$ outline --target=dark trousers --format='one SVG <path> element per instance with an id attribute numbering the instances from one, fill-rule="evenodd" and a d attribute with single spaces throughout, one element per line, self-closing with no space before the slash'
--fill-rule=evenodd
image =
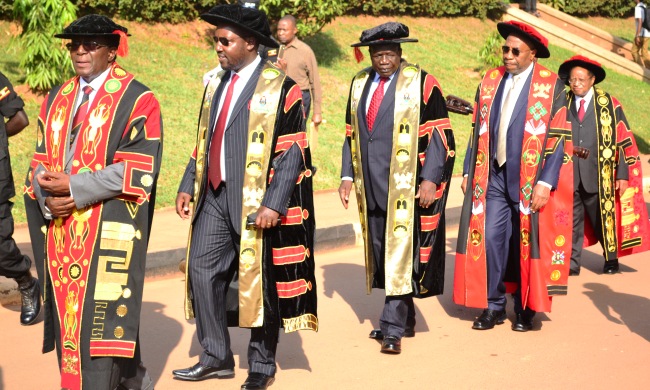
<path id="1" fill-rule="evenodd" d="M 305 122 L 307 127 L 309 125 L 307 120 L 309 117 L 310 113 L 311 99 L 311 95 L 309 90 L 302 90 L 302 103 L 305 115 Z"/>
<path id="2" fill-rule="evenodd" d="M 530 12 L 535 12 L 537 11 L 536 4 L 537 1 L 535 0 L 525 0 L 525 11 Z"/>
<path id="3" fill-rule="evenodd" d="M 487 274 L 488 310 L 504 310 L 506 305 L 506 287 L 504 281 L 510 251 L 516 252 L 517 256 L 512 257 L 519 259 L 519 245 L 511 244 L 511 239 L 518 239 L 520 223 L 518 200 L 514 200 L 509 197 L 506 183 L 506 171 L 505 166 L 499 167 L 495 160 L 491 170 L 486 199 L 486 220 L 485 231 Z M 515 311 L 518 313 L 522 311 L 519 289 L 513 296 L 515 304 Z M 519 269 L 517 260 L 515 268 Z"/>
<path id="4" fill-rule="evenodd" d="M 581 184 L 574 190 L 574 196 L 573 233 L 571 263 L 571 270 L 579 271 L 581 266 L 581 257 L 584 240 L 584 234 L 585 218 L 588 219 L 598 240 L 603 248 L 603 255 L 606 260 L 613 260 L 617 259 L 617 247 L 612 251 L 607 251 L 602 232 L 603 231 L 600 210 L 599 198 L 597 193 L 590 193 L 586 192 Z"/>
<path id="5" fill-rule="evenodd" d="M 30 258 L 22 254 L 17 246 L 15 241 L 12 236 L 14 232 L 14 222 L 11 211 L 13 206 L 11 200 L 0 204 L 0 275 L 14 279 L 24 275 L 30 271 L 31 263 Z"/>
<path id="6" fill-rule="evenodd" d="M 190 251 L 189 270 L 198 338 L 203 350 L 199 360 L 204 365 L 227 369 L 235 366 L 227 324 L 226 307 L 226 294 L 229 284 L 238 268 L 238 255 L 240 247 L 240 236 L 235 230 L 231 222 L 227 202 L 227 193 L 225 184 L 221 184 L 216 190 L 207 189 L 203 206 L 194 223 Z M 249 371 L 273 376 L 276 370 L 275 359 L 279 329 L 268 329 L 264 326 L 251 329 L 251 337 L 248 350 Z"/>
<path id="7" fill-rule="evenodd" d="M 415 312 L 413 299 L 413 295 L 403 295 L 399 296 L 386 296 L 383 310 L 380 319 L 380 328 L 385 336 L 393 336 L 401 339 L 407 327 L 412 329 L 415 325 Z M 368 211 L 368 224 L 369 232 L 372 242 L 375 272 L 375 280 L 379 280 L 383 282 L 385 274 L 384 269 L 385 240 L 386 220 L 386 212 L 381 210 Z M 412 261 L 411 258 L 406 261 Z"/>

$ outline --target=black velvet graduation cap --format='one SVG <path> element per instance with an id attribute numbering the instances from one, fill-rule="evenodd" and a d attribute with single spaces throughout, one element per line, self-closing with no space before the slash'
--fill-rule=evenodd
<path id="1" fill-rule="evenodd" d="M 381 25 L 363 31 L 360 38 L 360 42 L 351 45 L 352 47 L 369 46 L 387 44 L 397 44 L 407 42 L 418 42 L 418 39 L 408 38 L 409 34 L 409 30 L 407 26 L 401 23 L 395 22 L 388 22 Z"/>
<path id="2" fill-rule="evenodd" d="M 388 22 L 381 25 L 363 31 L 360 37 L 360 42 L 351 45 L 354 49 L 355 58 L 359 64 L 364 58 L 359 48 L 361 46 L 370 46 L 390 44 L 398 44 L 408 42 L 418 42 L 418 39 L 408 38 L 409 34 L 409 30 L 407 26 L 401 23 L 395 22 Z"/>
<path id="3" fill-rule="evenodd" d="M 257 38 L 259 43 L 269 47 L 278 48 L 279 44 L 270 38 L 271 32 L 268 20 L 265 13 L 254 8 L 241 6 L 237 4 L 222 4 L 214 7 L 200 16 L 205 21 L 216 26 L 223 24 L 234 25 Z"/>
<path id="4" fill-rule="evenodd" d="M 57 38 L 70 39 L 86 37 L 107 36 L 105 37 L 114 36 L 119 39 L 117 55 L 124 57 L 128 54 L 127 36 L 129 36 L 127 28 L 119 25 L 106 16 L 94 14 L 90 14 L 77 19 L 68 26 L 64 28 L 63 33 L 53 35 Z"/>

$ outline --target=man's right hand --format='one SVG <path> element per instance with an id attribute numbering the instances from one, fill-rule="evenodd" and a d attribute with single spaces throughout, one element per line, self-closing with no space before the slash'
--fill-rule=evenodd
<path id="1" fill-rule="evenodd" d="M 468 177 L 466 176 L 464 176 L 461 185 L 461 189 L 463 193 L 464 194 L 465 194 L 467 187 Z"/>
<path id="2" fill-rule="evenodd" d="M 45 204 L 53 216 L 58 218 L 62 218 L 69 217 L 73 213 L 76 208 L 73 198 L 69 196 L 60 197 L 49 196 L 45 198 Z"/>
<path id="3" fill-rule="evenodd" d="M 636 46 L 639 47 L 641 46 L 641 41 L 640 36 L 636 35 L 638 36 L 635 36 L 634 41 Z"/>
<path id="4" fill-rule="evenodd" d="M 178 192 L 176 200 L 176 211 L 179 216 L 183 219 L 188 219 L 190 215 L 190 207 L 191 195 L 187 193 L 182 192 Z"/>
<path id="5" fill-rule="evenodd" d="M 340 186 L 338 190 L 342 204 L 346 210 L 348 208 L 349 196 L 351 191 L 352 185 L 352 181 L 348 180 L 342 180 Z"/>

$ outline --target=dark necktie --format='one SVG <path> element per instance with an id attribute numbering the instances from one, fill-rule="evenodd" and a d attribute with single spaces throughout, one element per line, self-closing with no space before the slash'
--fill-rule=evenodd
<path id="1" fill-rule="evenodd" d="M 387 77 L 380 77 L 379 83 L 376 89 L 373 94 L 368 110 L 367 116 L 367 120 L 368 130 L 372 131 L 375 120 L 380 106 L 384 96 L 384 84 L 390 79 Z"/>
<path id="2" fill-rule="evenodd" d="M 585 106 L 585 100 L 583 99 L 581 99 L 580 104 L 578 111 L 578 118 L 580 122 L 582 122 L 584 118 L 585 114 L 585 109 L 584 104 Z"/>
<path id="3" fill-rule="evenodd" d="M 222 181 L 220 164 L 221 154 L 221 148 L 230 106 L 232 98 L 234 86 L 239 77 L 237 74 L 233 74 L 232 79 L 228 87 L 215 127 L 214 133 L 211 139 L 208 164 L 208 178 L 212 188 L 216 189 Z"/>
<path id="4" fill-rule="evenodd" d="M 93 89 L 90 85 L 86 85 L 83 89 L 83 96 L 80 104 L 75 114 L 73 121 L 73 125 L 69 140 L 70 144 L 73 143 L 78 133 L 80 128 L 86 117 L 88 112 L 88 107 L 89 97 L 93 90 Z"/>

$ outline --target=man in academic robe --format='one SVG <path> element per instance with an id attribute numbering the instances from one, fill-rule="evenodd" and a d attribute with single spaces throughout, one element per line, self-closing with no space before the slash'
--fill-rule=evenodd
<path id="1" fill-rule="evenodd" d="M 506 320 L 506 292 L 512 292 L 516 317 L 511 330 L 523 332 L 533 329 L 533 318 L 536 311 L 550 311 L 552 295 L 566 293 L 571 235 L 572 188 L 570 159 L 565 154 L 571 152 L 571 131 L 566 119 L 566 102 L 563 84 L 556 74 L 539 64 L 538 59 L 550 57 L 547 39 L 531 26 L 517 21 L 497 23 L 498 31 L 506 41 L 502 47 L 504 66 L 487 71 L 477 91 L 474 110 L 474 126 L 468 145 L 463 171 L 462 189 L 465 194 L 459 229 L 454 281 L 454 301 L 465 306 L 485 308 L 473 324 L 473 329 L 486 330 Z"/>
<path id="2" fill-rule="evenodd" d="M 650 250 L 650 241 L 646 238 L 650 230 L 644 198 L 640 158 L 634 136 L 630 129 L 621 104 L 616 98 L 595 85 L 603 81 L 607 75 L 600 63 L 583 56 L 577 55 L 565 61 L 558 70 L 559 77 L 570 87 L 567 97 L 567 107 L 574 143 L 574 192 L 573 241 L 570 270 L 570 275 L 578 275 L 580 271 L 582 248 L 600 242 L 605 260 L 603 274 L 616 274 L 619 270 L 618 257 Z"/>
<path id="3" fill-rule="evenodd" d="M 115 57 L 127 55 L 127 29 L 100 15 L 87 15 L 73 22 L 55 37 L 71 40 L 67 44 L 76 76 L 51 90 L 42 105 L 38 123 L 36 149 L 26 182 L 26 208 L 36 263 L 44 277 L 45 337 L 43 352 L 49 352 L 56 344 L 61 370 L 61 388 L 114 390 L 118 385 L 128 389 L 153 389 L 153 382 L 140 362 L 139 327 L 147 248 L 154 206 L 156 185 L 162 157 L 162 124 L 159 104 L 152 92 L 118 64 Z"/>
<path id="4" fill-rule="evenodd" d="M 176 210 L 180 217 L 191 221 L 186 273 L 186 318 L 196 318 L 197 336 L 203 349 L 198 363 L 188 368 L 172 371 L 175 379 L 191 381 L 233 377 L 235 363 L 227 327 L 230 323 L 226 308 L 233 299 L 239 312 L 233 325 L 251 329 L 248 358 L 249 373 L 241 389 L 265 389 L 274 382 L 276 370 L 276 352 L 279 329 L 283 327 L 288 332 L 305 329 L 317 330 L 313 241 L 315 228 L 313 207 L 311 158 L 304 131 L 300 89 L 289 77 L 258 56 L 258 44 L 276 45 L 270 38 L 270 28 L 265 14 L 259 10 L 233 4 L 216 6 L 200 17 L 217 27 L 214 37 L 222 71 L 216 74 L 207 85 L 202 103 L 195 149 L 181 181 L 176 201 Z M 234 274 L 238 279 L 239 291 L 229 288 Z"/>
<path id="5" fill-rule="evenodd" d="M 339 193 L 343 206 L 347 208 L 351 190 L 354 183 L 365 245 L 366 283 L 368 293 L 374 288 L 386 289 L 385 303 L 379 322 L 381 328 L 372 330 L 370 338 L 382 340 L 381 353 L 399 354 L 401 350 L 401 338 L 414 336 L 415 318 L 414 297 L 421 298 L 441 294 L 443 290 L 445 240 L 444 211 L 455 155 L 453 134 L 441 88 L 437 80 L 418 66 L 402 60 L 401 43 L 418 41 L 409 37 L 408 26 L 395 22 L 389 22 L 362 32 L 359 43 L 352 44 L 358 60 L 363 59 L 359 46 L 368 46 L 373 66 L 356 73 L 351 85 L 346 115 L 346 137 L 343 143 L 341 181 Z"/>

